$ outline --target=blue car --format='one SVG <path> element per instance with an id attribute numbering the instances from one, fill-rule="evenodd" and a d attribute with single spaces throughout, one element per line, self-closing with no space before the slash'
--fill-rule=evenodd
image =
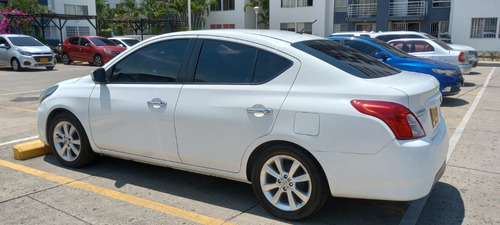
<path id="1" fill-rule="evenodd" d="M 439 61 L 412 56 L 389 44 L 383 41 L 366 37 L 338 36 L 331 36 L 327 38 L 344 45 L 348 46 L 378 59 L 396 68 L 403 70 L 428 74 L 433 76 L 440 82 L 440 90 L 444 96 L 456 95 L 460 92 L 460 88 L 464 83 L 464 79 L 460 70 L 457 66 L 447 63 Z"/>

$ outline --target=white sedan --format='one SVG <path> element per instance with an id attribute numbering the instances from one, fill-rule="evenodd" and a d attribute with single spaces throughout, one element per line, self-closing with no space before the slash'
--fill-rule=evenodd
<path id="1" fill-rule="evenodd" d="M 467 74 L 471 72 L 472 66 L 469 62 L 469 52 L 465 51 L 455 50 L 441 40 L 435 39 L 411 38 L 404 38 L 402 39 L 397 39 L 388 41 L 388 43 L 399 48 L 408 53 L 415 56 L 432 59 L 449 63 L 458 66 L 463 74 Z"/>
<path id="2" fill-rule="evenodd" d="M 89 75 L 59 83 L 41 93 L 38 111 L 38 128 L 41 140 L 52 147 L 55 156 L 61 164 L 71 167 L 81 167 L 89 164 L 99 155 L 106 155 L 196 172 L 251 183 L 262 206 L 272 214 L 285 219 L 294 220 L 306 217 L 319 210 L 329 196 L 392 200 L 414 200 L 427 195 L 444 171 L 448 145 L 446 126 L 440 111 L 441 97 L 438 81 L 432 76 L 400 71 L 362 53 L 320 37 L 283 31 L 257 30 L 206 30 L 165 34 L 140 42 Z"/>

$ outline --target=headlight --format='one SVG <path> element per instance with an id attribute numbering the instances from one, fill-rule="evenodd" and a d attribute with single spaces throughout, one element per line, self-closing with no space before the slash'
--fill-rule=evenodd
<path id="1" fill-rule="evenodd" d="M 27 51 L 20 49 L 18 49 L 18 52 L 22 55 L 27 56 L 31 56 L 31 53 Z"/>
<path id="2" fill-rule="evenodd" d="M 459 75 L 459 70 L 454 70 L 438 69 L 434 69 L 433 67 L 432 71 L 436 73 L 450 76 L 455 76 Z"/>
<path id="3" fill-rule="evenodd" d="M 56 86 L 53 86 L 47 89 L 40 94 L 39 101 L 41 105 L 42 101 L 48 97 L 56 91 L 58 87 L 58 85 L 54 85 Z"/>

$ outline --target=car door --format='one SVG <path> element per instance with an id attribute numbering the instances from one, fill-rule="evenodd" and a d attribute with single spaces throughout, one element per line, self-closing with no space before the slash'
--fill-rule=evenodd
<path id="1" fill-rule="evenodd" d="M 5 46 L 4 48 L 0 48 L 0 65 L 9 66 L 10 64 L 8 55 L 8 51 L 10 47 L 9 43 L 4 39 L 6 38 L 0 37 L 0 44 L 4 44 Z"/>
<path id="2" fill-rule="evenodd" d="M 183 81 L 182 76 L 186 71 L 181 69 L 187 65 L 183 63 L 187 49 L 192 48 L 191 40 L 187 38 L 175 40 L 160 41 L 141 48 L 121 59 L 105 72 L 112 74 L 111 80 L 105 85 L 97 85 L 90 97 L 90 125 L 94 142 L 102 151 L 110 151 L 161 160 L 165 160 L 178 162 L 177 144 L 175 136 L 174 119 L 174 112 Z"/>
<path id="3" fill-rule="evenodd" d="M 89 40 L 85 37 L 81 37 L 79 42 L 78 49 L 79 58 L 83 61 L 88 62 L 93 62 L 93 53 L 92 49 L 93 47 Z"/>
<path id="4" fill-rule="evenodd" d="M 282 104 L 300 68 L 300 63 L 295 59 L 289 56 L 277 53 L 271 53 L 257 44 L 227 40 L 216 40 L 206 39 L 198 41 L 201 48 L 200 52 L 192 55 L 199 56 L 191 61 L 188 77 L 193 83 L 186 83 L 182 88 L 177 105 L 175 116 L 176 133 L 178 142 L 179 154 L 183 163 L 221 170 L 235 172 L 239 171 L 242 158 L 245 151 L 250 144 L 259 138 L 269 134 L 278 115 Z"/>
<path id="5" fill-rule="evenodd" d="M 69 37 L 68 43 L 66 47 L 65 51 L 69 56 L 71 60 L 76 61 L 82 60 L 81 59 L 78 49 L 79 47 L 79 37 L 71 37 L 70 39 Z"/>

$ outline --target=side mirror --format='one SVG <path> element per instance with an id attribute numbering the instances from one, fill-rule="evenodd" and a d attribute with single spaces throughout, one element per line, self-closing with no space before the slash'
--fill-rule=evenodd
<path id="1" fill-rule="evenodd" d="M 95 83 L 100 84 L 104 84 L 108 83 L 110 79 L 107 76 L 106 72 L 104 68 L 99 68 L 91 72 L 92 79 Z"/>
<path id="2" fill-rule="evenodd" d="M 91 47 L 91 44 L 90 43 L 86 43 L 85 46 Z"/>
<path id="3" fill-rule="evenodd" d="M 0 44 L 0 48 L 3 48 L 1 49 L 6 48 L 6 45 L 4 44 Z"/>
<path id="4" fill-rule="evenodd" d="M 126 47 L 122 44 L 119 44 L 120 47 Z"/>
<path id="5" fill-rule="evenodd" d="M 384 62 L 387 60 L 388 56 L 386 53 L 382 52 L 376 52 L 375 54 L 375 58 L 382 60 Z"/>

